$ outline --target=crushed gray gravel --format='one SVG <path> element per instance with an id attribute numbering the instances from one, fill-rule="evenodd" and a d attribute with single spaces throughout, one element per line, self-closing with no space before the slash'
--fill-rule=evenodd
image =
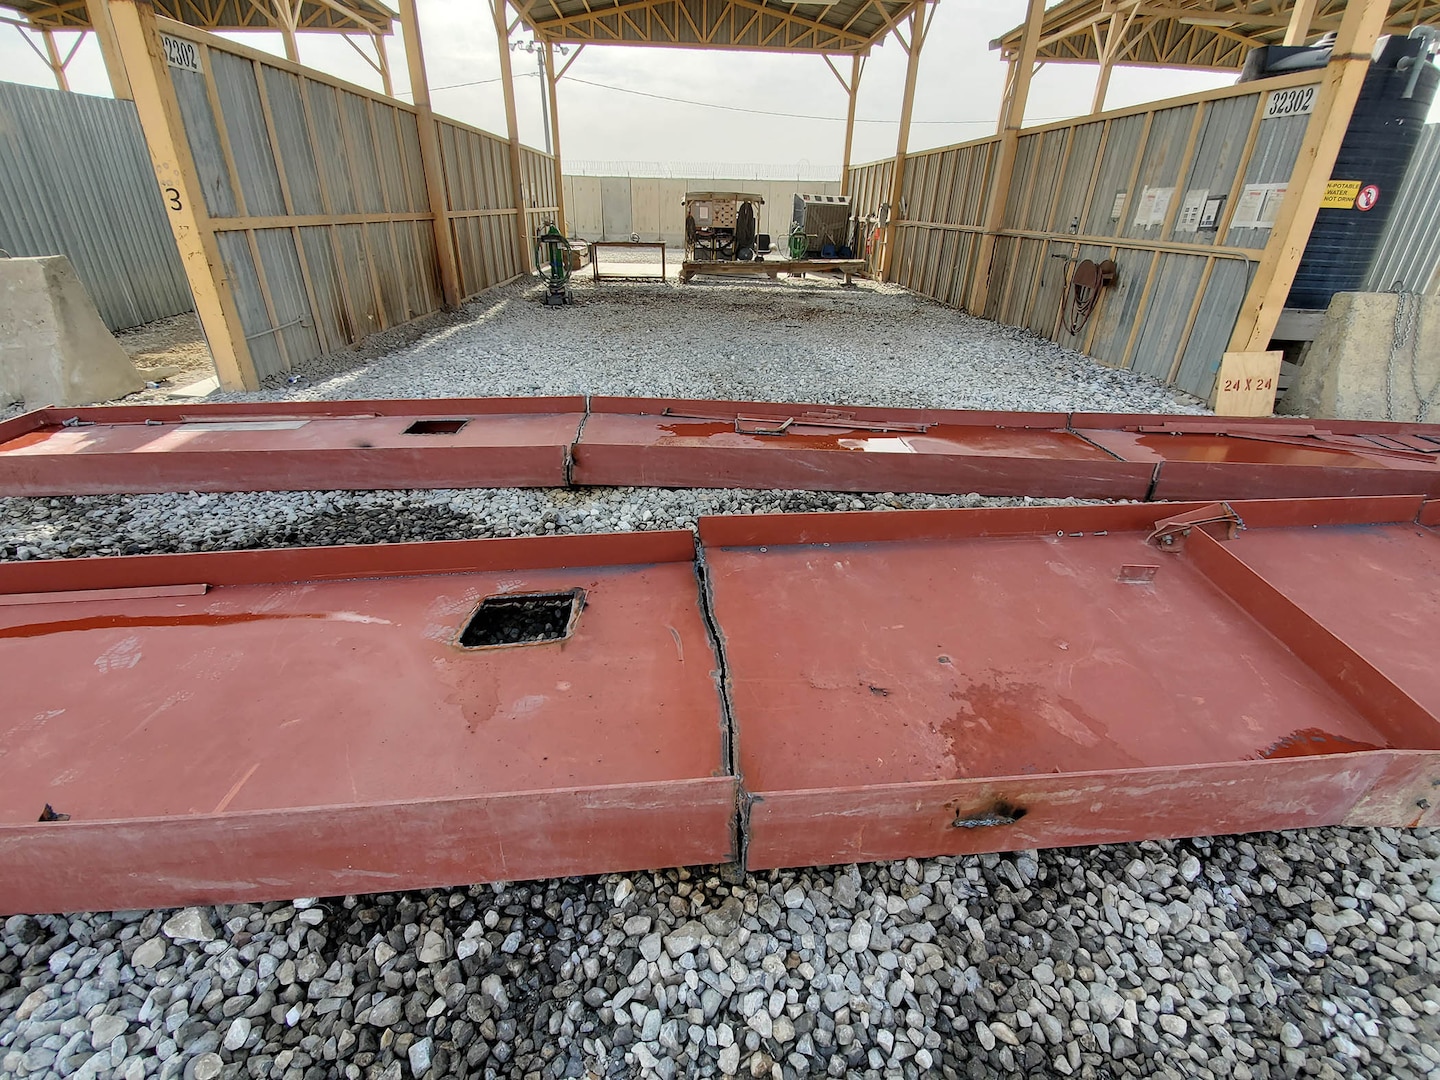
<path id="1" fill-rule="evenodd" d="M 1105 366 L 1021 329 L 978 319 L 890 285 L 864 282 L 847 289 L 828 277 L 749 282 L 701 278 L 689 283 L 591 283 L 587 269 L 574 278 L 575 306 L 555 310 L 540 305 L 541 286 L 524 279 L 485 293 L 454 313 L 440 314 L 371 337 L 356 349 L 305 363 L 292 374 L 270 377 L 258 393 L 213 393 L 207 401 L 588 394 L 697 397 L 911 407 L 1079 411 L 1206 412 L 1199 401 L 1144 375 Z M 168 400 L 163 387 L 130 396 L 126 403 Z"/>
<path id="2" fill-rule="evenodd" d="M 8 918 L 0 932 L 0 1076 L 178 1078 L 606 1077 L 1020 1077 L 1440 1078 L 1440 835 L 1428 830 L 1317 830 L 748 875 L 738 882 L 712 868 L 201 909 Z M 729 286 L 690 286 L 688 329 L 643 315 L 629 329 L 585 330 L 587 311 L 543 312 L 513 286 L 477 309 L 480 325 L 453 324 L 368 366 L 351 357 L 269 397 L 602 392 L 991 407 L 1153 409 L 1181 407 L 1169 392 L 1042 345 L 977 368 L 989 345 L 1019 335 L 885 291 L 806 282 L 776 287 L 784 320 L 764 324 L 764 338 L 792 349 L 784 366 L 750 334 L 744 351 L 723 346 Z M 1022 501 L 938 496 L 618 489 L 117 496 L 0 500 L 0 560 L 686 527 L 700 514 L 982 505 Z M 932 355 L 910 364 L 882 363 L 879 344 L 912 306 L 939 316 Z M 537 325 L 579 335 L 570 351 L 534 340 Z M 793 311 L 822 302 L 860 309 L 808 320 Z M 843 363 L 851 337 L 865 343 L 866 364 Z"/>

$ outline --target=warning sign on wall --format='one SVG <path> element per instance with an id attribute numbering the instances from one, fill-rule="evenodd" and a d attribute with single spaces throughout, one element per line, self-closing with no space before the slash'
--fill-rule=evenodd
<path id="1" fill-rule="evenodd" d="M 1321 208 L 1333 208 L 1348 209 L 1354 207 L 1356 198 L 1362 188 L 1362 181 L 1356 180 L 1332 180 L 1328 181 L 1321 204 Z"/>

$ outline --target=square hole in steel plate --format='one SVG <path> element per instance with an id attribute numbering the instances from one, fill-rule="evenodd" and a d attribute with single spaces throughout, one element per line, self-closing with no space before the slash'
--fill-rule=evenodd
<path id="1" fill-rule="evenodd" d="M 540 643 L 559 640 L 569 636 L 584 602 L 584 591 L 579 588 L 564 592 L 502 595 L 485 598 L 463 628 L 457 643 L 464 648 L 479 648 Z"/>
<path id="2" fill-rule="evenodd" d="M 412 435 L 452 435 L 457 433 L 470 422 L 466 419 L 430 419 L 428 420 L 417 420 L 404 430 L 403 434 Z"/>

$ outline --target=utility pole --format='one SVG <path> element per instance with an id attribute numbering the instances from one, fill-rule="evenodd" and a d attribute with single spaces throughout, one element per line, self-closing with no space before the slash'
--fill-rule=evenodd
<path id="1" fill-rule="evenodd" d="M 510 43 L 511 51 L 521 51 L 533 54 L 536 60 L 540 86 L 541 110 L 546 155 L 553 155 L 551 128 L 551 120 L 549 110 L 548 79 L 545 58 L 545 46 L 533 40 Z M 570 51 L 566 46 L 558 45 L 553 48 L 563 56 Z"/>

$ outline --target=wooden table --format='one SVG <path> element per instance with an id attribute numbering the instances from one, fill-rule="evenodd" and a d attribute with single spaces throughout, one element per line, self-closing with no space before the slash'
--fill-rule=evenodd
<path id="1" fill-rule="evenodd" d="M 698 275 L 721 276 L 747 276 L 766 275 L 775 280 L 780 272 L 792 276 L 825 271 L 844 273 L 844 285 L 853 285 L 852 275 L 866 272 L 867 265 L 864 259 L 803 259 L 797 260 L 733 261 L 686 261 L 682 266 L 679 277 L 680 282 L 684 283 Z"/>
<path id="2" fill-rule="evenodd" d="M 598 251 L 601 247 L 631 249 L 660 249 L 661 272 L 659 280 L 652 275 L 632 275 L 610 274 L 605 276 L 609 280 L 649 281 L 657 280 L 665 281 L 666 273 L 665 244 L 661 242 L 621 241 L 591 241 L 589 247 L 594 282 L 602 281 L 599 264 Z"/>

